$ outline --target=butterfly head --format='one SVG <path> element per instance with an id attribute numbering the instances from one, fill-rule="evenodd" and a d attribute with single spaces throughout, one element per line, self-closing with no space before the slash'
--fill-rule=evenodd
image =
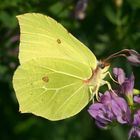
<path id="1" fill-rule="evenodd" d="M 102 60 L 100 60 L 97 65 L 97 69 L 100 69 L 103 73 L 108 71 L 108 70 L 110 66 L 110 64 Z"/>

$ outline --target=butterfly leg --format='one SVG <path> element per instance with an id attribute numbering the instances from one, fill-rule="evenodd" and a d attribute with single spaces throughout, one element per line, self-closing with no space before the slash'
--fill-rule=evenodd
<path id="1" fill-rule="evenodd" d="M 93 103 L 94 103 L 94 96 L 97 100 L 98 102 L 99 100 L 98 92 L 99 90 L 99 86 L 97 84 L 95 87 L 91 86 L 89 88 L 91 96 L 90 100 L 91 98 Z"/>
<path id="2" fill-rule="evenodd" d="M 93 97 L 93 86 L 89 86 L 90 98 L 91 100 Z"/>
<path id="3" fill-rule="evenodd" d="M 110 91 L 115 94 L 116 94 L 112 88 L 110 83 L 108 81 L 104 81 L 104 85 L 105 83 L 108 87 L 109 91 Z"/>
<path id="4" fill-rule="evenodd" d="M 98 93 L 100 85 L 97 85 L 95 90 L 95 94 L 97 101 L 99 101 L 99 97 Z"/>
<path id="5" fill-rule="evenodd" d="M 90 101 L 92 99 L 93 104 L 94 102 L 94 90 L 93 86 L 91 86 L 89 87 L 90 95 Z"/>
<path id="6" fill-rule="evenodd" d="M 104 78 L 106 75 L 110 75 L 108 76 L 112 79 L 111 80 L 118 84 L 118 82 L 114 79 L 109 71 L 108 71 L 104 73 Z"/>
<path id="7" fill-rule="evenodd" d="M 107 85 L 109 90 L 112 90 L 111 84 L 107 81 L 103 81 L 105 82 L 103 83 Z"/>

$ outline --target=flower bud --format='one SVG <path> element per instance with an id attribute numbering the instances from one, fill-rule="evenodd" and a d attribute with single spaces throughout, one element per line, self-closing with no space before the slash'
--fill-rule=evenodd
<path id="1" fill-rule="evenodd" d="M 136 51 L 131 49 L 127 51 L 129 52 L 128 53 L 126 57 L 128 61 L 132 64 L 137 66 L 140 65 L 140 54 Z"/>

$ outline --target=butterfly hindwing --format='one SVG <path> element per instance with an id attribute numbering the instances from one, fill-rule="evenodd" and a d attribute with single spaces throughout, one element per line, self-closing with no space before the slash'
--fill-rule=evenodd
<path id="1" fill-rule="evenodd" d="M 89 69 L 87 65 L 75 61 L 62 59 L 50 58 L 36 58 L 38 59 L 30 60 L 20 66 L 19 67 L 15 73 L 13 80 L 14 87 L 16 94 L 20 107 L 20 111 L 24 113 L 28 113 L 28 112 L 41 116 L 50 120 L 59 120 L 67 118 L 76 114 L 79 112 L 87 105 L 91 98 L 90 96 L 89 89 L 88 85 L 84 82 L 87 79 L 89 79 L 92 73 L 91 69 Z"/>

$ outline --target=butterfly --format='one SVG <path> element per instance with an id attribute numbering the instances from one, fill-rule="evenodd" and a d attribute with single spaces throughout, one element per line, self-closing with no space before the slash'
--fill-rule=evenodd
<path id="1" fill-rule="evenodd" d="M 59 23 L 50 17 L 37 13 L 28 13 L 21 15 L 17 16 L 19 22 L 20 28 L 20 35 L 19 58 L 20 65 L 14 74 L 13 79 L 13 85 L 19 105 L 19 108 L 22 113 L 32 113 L 38 116 L 40 116 L 53 121 L 65 119 L 75 115 L 81 111 L 94 97 L 95 94 L 97 97 L 98 91 L 100 86 L 107 83 L 109 85 L 103 78 L 107 75 L 109 66 L 107 66 L 102 62 L 98 61 L 95 55 L 82 43 L 78 40 L 71 34 Z"/>

